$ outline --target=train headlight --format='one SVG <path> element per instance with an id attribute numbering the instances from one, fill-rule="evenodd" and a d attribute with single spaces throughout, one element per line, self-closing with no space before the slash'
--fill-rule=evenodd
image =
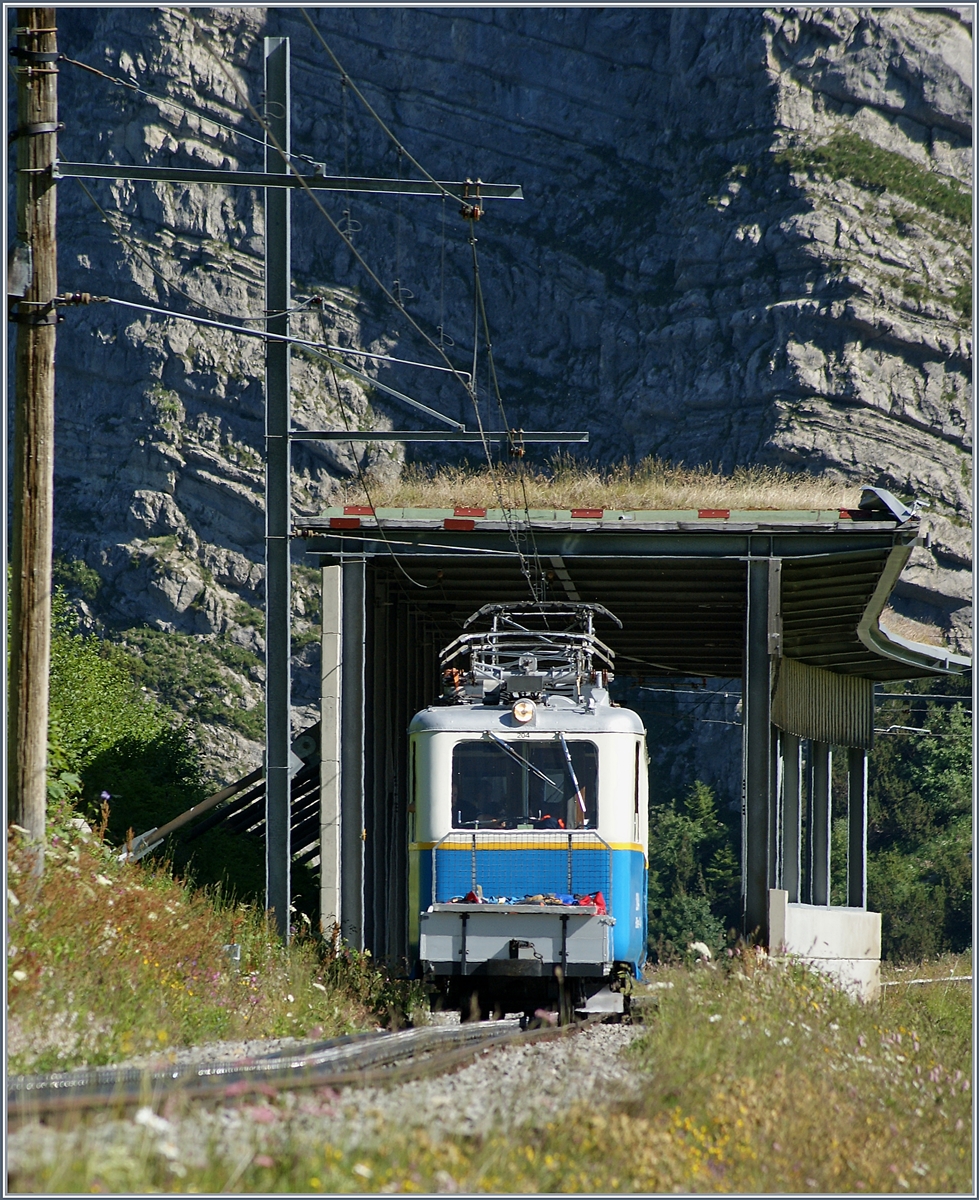
<path id="1" fill-rule="evenodd" d="M 525 699 L 519 699 L 514 704 L 512 708 L 512 713 L 513 717 L 518 723 L 525 724 L 532 720 L 536 711 L 536 706 L 531 700 Z"/>

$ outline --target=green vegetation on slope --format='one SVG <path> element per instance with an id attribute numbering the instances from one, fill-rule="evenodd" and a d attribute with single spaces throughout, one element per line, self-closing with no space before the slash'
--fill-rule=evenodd
<path id="1" fill-rule="evenodd" d="M 247 708 L 244 688 L 232 672 L 246 675 L 262 666 L 259 657 L 247 649 L 225 640 L 210 642 L 186 634 L 167 632 L 145 627 L 126 630 L 122 636 L 131 658 L 130 670 L 134 678 L 155 692 L 168 707 L 199 722 L 225 725 L 256 741 L 264 737 L 264 704 L 260 702 Z"/>
<path id="2" fill-rule="evenodd" d="M 737 825 L 726 824 L 719 816 L 713 790 L 699 780 L 692 785 L 683 801 L 651 805 L 649 828 L 649 946 L 660 960 L 684 954 L 692 941 L 704 941 L 714 952 L 725 946 L 729 931 L 740 927 L 740 872 Z"/>
<path id="3" fill-rule="evenodd" d="M 169 869 L 144 862 L 123 865 L 102 838 L 104 828 L 91 829 L 70 805 L 58 802 L 50 808 L 44 873 L 40 881 L 31 877 L 26 838 L 12 826 L 8 834 L 8 1052 L 11 1071 L 35 1071 L 120 1061 L 134 1054 L 154 1053 L 219 1038 L 329 1037 L 376 1024 L 377 1020 L 406 1020 L 406 1008 L 420 999 L 416 986 L 386 978 L 364 955 L 327 953 L 316 939 L 300 939 L 286 949 L 268 928 L 263 910 L 253 905 L 223 903 L 215 894 L 174 879 Z M 235 965 L 223 947 L 239 945 L 241 961 Z"/>
<path id="4" fill-rule="evenodd" d="M 149 677 L 134 668 L 143 660 L 93 636 L 79 636 L 66 597 L 59 590 L 54 597 L 51 675 L 51 709 L 49 729 L 49 800 L 76 799 L 90 820 L 99 820 L 104 799 L 108 806 L 107 841 L 121 847 L 130 829 L 136 835 L 167 822 L 203 799 L 210 790 L 204 782 L 197 749 L 185 723 L 136 681 Z M 174 870 L 199 884 L 220 886 L 227 896 L 258 903 L 265 893 L 264 849 L 259 839 L 214 828 L 187 845 L 177 832 L 164 848 Z M 309 867 L 296 865 L 293 880 L 296 903 L 314 925 L 318 918 L 316 882 Z M 164 662 L 168 634 L 150 640 L 157 664 Z M 179 638 L 170 669 L 180 670 Z"/>
<path id="5" fill-rule="evenodd" d="M 871 191 L 891 193 L 958 223 L 969 225 L 972 219 L 972 195 L 953 180 L 942 177 L 898 153 L 884 149 L 856 134 L 840 132 L 821 145 L 811 147 L 793 146 L 776 154 L 776 161 L 784 162 L 797 169 L 821 170 L 834 179 L 848 179 L 856 185 Z"/>

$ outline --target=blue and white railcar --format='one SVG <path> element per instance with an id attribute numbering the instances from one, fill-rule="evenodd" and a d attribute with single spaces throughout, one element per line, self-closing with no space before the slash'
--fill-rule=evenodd
<path id="1" fill-rule="evenodd" d="M 410 852 L 410 940 L 419 971 L 433 983 L 444 1004 L 469 1012 L 525 1011 L 558 1004 L 566 1017 L 574 1010 L 623 1012 L 625 977 L 637 976 L 645 958 L 647 870 L 647 762 L 644 727 L 636 713 L 610 703 L 608 691 L 612 653 L 594 634 L 594 617 L 609 614 L 598 605 L 548 603 L 531 606 L 490 605 L 469 619 L 490 618 L 490 631 L 464 635 L 443 652 L 444 702 L 417 713 L 409 727 L 412 829 Z M 469 656 L 468 668 L 450 665 Z"/>

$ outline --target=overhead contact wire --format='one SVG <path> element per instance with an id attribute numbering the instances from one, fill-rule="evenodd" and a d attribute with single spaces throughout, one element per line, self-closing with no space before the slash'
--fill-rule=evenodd
<path id="1" fill-rule="evenodd" d="M 184 13 L 200 35 L 201 40 L 229 81 L 252 116 L 265 131 L 269 142 L 280 155 L 287 168 L 294 174 L 300 186 L 320 213 L 328 222 L 386 298 L 390 301 L 431 348 L 436 351 L 469 395 L 470 389 L 462 375 L 437 343 L 402 306 L 373 270 L 320 201 L 291 160 L 291 156 L 282 147 L 268 125 L 245 94 L 221 57 L 215 52 L 201 26 L 190 12 L 185 9 Z M 438 185 L 449 197 L 454 194 Z M 415 161 L 409 153 L 409 160 Z"/>
<path id="2" fill-rule="evenodd" d="M 371 509 L 374 514 L 377 529 L 392 559 L 401 573 L 413 586 L 428 591 L 428 586 L 421 583 L 410 575 L 400 561 L 383 528 L 358 457 L 354 445 L 355 438 L 351 437 L 349 445 L 355 463 L 359 481 Z M 346 431 L 351 433 L 344 400 L 337 379 L 334 365 L 331 360 L 330 368 L 342 420 Z"/>
<path id="3" fill-rule="evenodd" d="M 397 149 L 421 174 L 445 196 L 453 199 L 460 203 L 464 203 L 464 199 L 456 195 L 441 182 L 434 178 L 408 151 L 357 87 L 304 8 L 300 7 L 300 11 L 315 36 L 344 80 Z"/>

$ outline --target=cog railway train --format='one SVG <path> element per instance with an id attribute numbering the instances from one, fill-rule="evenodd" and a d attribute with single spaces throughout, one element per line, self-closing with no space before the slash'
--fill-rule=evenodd
<path id="1" fill-rule="evenodd" d="M 443 701 L 416 714 L 409 727 L 412 826 L 409 873 L 410 943 L 417 972 L 432 984 L 437 1004 L 458 1009 L 464 1018 L 556 1008 L 565 1021 L 576 1011 L 623 1013 L 629 977 L 637 977 L 645 958 L 647 873 L 647 758 L 644 729 L 638 714 L 610 702 L 608 689 L 614 653 L 595 634 L 595 618 L 617 619 L 599 604 L 545 602 L 534 605 L 487 605 L 467 620 L 465 628 L 488 619 L 488 630 L 464 633 L 442 652 Z"/>

